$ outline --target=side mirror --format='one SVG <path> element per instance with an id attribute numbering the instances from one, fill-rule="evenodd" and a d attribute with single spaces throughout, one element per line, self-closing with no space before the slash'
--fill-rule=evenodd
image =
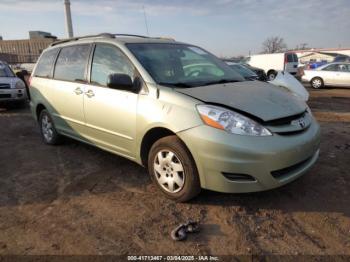
<path id="1" fill-rule="evenodd" d="M 126 74 L 111 74 L 108 76 L 107 85 L 108 87 L 114 89 L 124 90 L 133 91 L 133 82 L 130 76 Z"/>

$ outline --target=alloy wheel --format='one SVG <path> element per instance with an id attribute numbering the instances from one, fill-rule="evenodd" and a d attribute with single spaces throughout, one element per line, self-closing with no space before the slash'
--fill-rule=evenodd
<path id="1" fill-rule="evenodd" d="M 51 120 L 48 115 L 44 114 L 42 117 L 41 126 L 42 132 L 44 137 L 46 141 L 50 142 L 53 139 L 54 133 L 53 125 Z"/>
<path id="2" fill-rule="evenodd" d="M 184 168 L 181 162 L 174 152 L 167 150 L 160 150 L 155 157 L 153 165 L 154 173 L 157 181 L 162 188 L 166 191 L 172 193 L 176 193 L 180 191 L 184 186 L 185 181 L 185 177 Z"/>

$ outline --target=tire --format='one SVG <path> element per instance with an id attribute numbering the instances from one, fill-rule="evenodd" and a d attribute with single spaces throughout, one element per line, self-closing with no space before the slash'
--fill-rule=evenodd
<path id="1" fill-rule="evenodd" d="M 178 202 L 185 202 L 193 198 L 199 194 L 201 190 L 198 172 L 194 161 L 189 151 L 182 141 L 177 136 L 169 136 L 160 139 L 153 144 L 150 151 L 148 159 L 148 170 L 151 177 L 157 186 L 168 198 Z"/>
<path id="2" fill-rule="evenodd" d="M 39 124 L 41 135 L 45 143 L 51 145 L 57 145 L 61 143 L 62 141 L 62 137 L 57 131 L 54 125 L 54 123 L 51 116 L 46 109 L 45 109 L 40 112 L 39 120 Z"/>
<path id="3" fill-rule="evenodd" d="M 267 76 L 267 80 L 270 81 L 274 80 L 276 78 L 277 74 L 277 72 L 273 70 L 272 70 L 268 72 Z"/>
<path id="4" fill-rule="evenodd" d="M 313 78 L 310 82 L 311 86 L 315 89 L 320 89 L 324 87 L 324 83 L 322 79 L 320 77 L 317 77 Z"/>

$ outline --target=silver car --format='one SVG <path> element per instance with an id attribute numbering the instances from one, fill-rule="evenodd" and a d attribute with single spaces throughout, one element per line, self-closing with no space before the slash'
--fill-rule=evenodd
<path id="1" fill-rule="evenodd" d="M 325 86 L 333 86 L 350 87 L 350 63 L 344 63 L 338 62 L 336 63 L 332 63 L 321 66 L 316 69 L 310 70 L 304 70 L 304 74 L 302 77 L 302 82 L 309 82 L 313 88 L 317 89 L 322 88 Z"/>
<path id="2" fill-rule="evenodd" d="M 23 103 L 27 100 L 27 95 L 25 85 L 23 81 L 15 75 L 8 65 L 9 64 L 3 63 L 5 62 L 0 61 L 0 102 Z"/>

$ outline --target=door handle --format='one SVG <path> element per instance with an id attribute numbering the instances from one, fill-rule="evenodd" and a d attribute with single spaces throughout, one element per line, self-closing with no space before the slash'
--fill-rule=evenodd
<path id="1" fill-rule="evenodd" d="M 79 87 L 75 89 L 74 92 L 76 95 L 80 95 L 84 93 L 83 92 L 81 88 Z"/>
<path id="2" fill-rule="evenodd" d="M 90 98 L 96 95 L 94 93 L 92 90 L 88 90 L 85 94 L 86 94 L 86 96 Z"/>

